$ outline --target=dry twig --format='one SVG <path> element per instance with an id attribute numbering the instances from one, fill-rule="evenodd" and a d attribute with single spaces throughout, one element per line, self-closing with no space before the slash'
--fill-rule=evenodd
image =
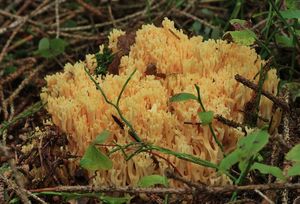
<path id="1" fill-rule="evenodd" d="M 256 189 L 254 191 L 262 197 L 270 204 L 276 204 L 271 200 L 269 199 L 271 198 L 269 198 L 264 194 L 260 191 Z"/>
<path id="2" fill-rule="evenodd" d="M 113 20 L 115 21 L 110 21 L 102 23 L 100 23 L 92 25 L 81 26 L 70 28 L 61 28 L 61 31 L 73 31 L 88 30 L 94 28 L 100 28 L 105 26 L 112 25 L 115 23 L 119 23 L 125 21 L 135 18 L 138 16 L 143 15 L 147 12 L 147 9 L 140 11 L 137 12 L 118 19 Z M 152 7 L 150 7 L 150 10 L 154 10 L 155 9 L 161 5 L 161 2 L 156 4 Z"/>
<path id="3" fill-rule="evenodd" d="M 33 193 L 44 192 L 50 192 L 48 191 L 57 192 L 79 192 L 83 193 L 88 192 L 100 192 L 107 193 L 111 192 L 126 193 L 130 193 L 137 194 L 141 193 L 160 194 L 177 194 L 182 195 L 187 194 L 191 195 L 193 191 L 193 190 L 185 188 L 160 188 L 158 187 L 154 188 L 150 188 L 130 187 L 112 187 L 92 186 L 58 186 L 54 187 L 45 188 L 29 190 Z"/>
<path id="4" fill-rule="evenodd" d="M 269 99 L 275 104 L 279 107 L 286 111 L 290 111 L 290 107 L 289 107 L 288 103 L 287 103 L 280 98 L 277 97 L 267 91 L 263 90 L 261 91 L 262 95 L 263 95 Z M 249 80 L 238 74 L 236 76 L 235 74 L 235 79 L 239 82 L 248 87 L 256 91 L 258 91 L 258 85 L 257 85 Z"/>
<path id="5" fill-rule="evenodd" d="M 194 20 L 194 21 L 198 21 L 202 24 L 208 27 L 213 29 L 217 29 L 217 27 L 209 23 L 202 19 L 198 18 L 198 17 L 184 11 L 177 9 L 174 10 L 179 13 L 180 13 L 180 14 L 190 18 Z"/>
<path id="6" fill-rule="evenodd" d="M 216 194 L 232 192 L 239 191 L 251 191 L 258 190 L 262 191 L 271 190 L 278 190 L 289 189 L 291 190 L 300 189 L 300 183 L 280 183 L 264 184 L 252 185 L 238 186 L 234 185 L 216 186 L 207 186 L 196 184 L 191 182 L 191 183 L 195 189 L 181 188 L 162 188 L 158 187 L 152 188 L 128 187 L 114 187 L 92 186 L 60 186 L 45 188 L 33 189 L 29 191 L 33 193 L 44 192 L 50 192 L 48 191 L 57 192 L 79 192 L 83 193 L 88 192 L 101 193 L 99 192 L 107 193 L 111 192 L 139 194 L 140 193 L 163 194 L 173 194 L 184 195 L 182 194 L 191 195 L 197 192 L 208 192 Z M 198 185 L 201 189 L 197 189 Z"/>
<path id="7" fill-rule="evenodd" d="M 59 9 L 59 2 L 60 4 L 59 0 L 55 0 L 55 10 L 56 24 L 56 38 L 59 38 L 60 32 L 60 24 Z"/>
<path id="8" fill-rule="evenodd" d="M 96 8 L 92 6 L 93 5 L 87 3 L 82 0 L 77 0 L 77 4 L 78 3 L 84 7 L 84 8 L 97 16 L 102 16 L 101 10 L 100 12 L 97 8 Z"/>
<path id="9" fill-rule="evenodd" d="M 30 200 L 29 199 L 24 191 L 24 189 L 19 186 L 13 181 L 12 181 L 4 176 L 5 175 L 0 174 L 0 181 L 2 180 L 10 189 L 14 190 L 24 204 L 31 204 Z"/>
<path id="10" fill-rule="evenodd" d="M 226 118 L 221 115 L 216 115 L 215 118 L 216 119 L 220 122 L 230 127 L 237 128 L 241 128 L 244 133 L 246 134 L 245 125 L 239 123 L 232 120 L 230 120 Z"/>
<path id="11" fill-rule="evenodd" d="M 12 41 L 23 25 L 24 24 L 20 24 L 13 32 L 10 36 L 8 40 L 6 42 L 0 54 L 0 61 L 1 63 L 3 59 L 7 53 L 7 50 Z"/>
<path id="12" fill-rule="evenodd" d="M 29 76 L 21 82 L 21 83 L 9 97 L 10 98 L 8 98 L 3 102 L 5 103 L 9 103 L 13 101 L 21 91 L 33 78 L 36 74 L 44 68 L 44 64 L 43 64 L 39 66 L 38 66 L 35 70 L 31 72 Z"/>

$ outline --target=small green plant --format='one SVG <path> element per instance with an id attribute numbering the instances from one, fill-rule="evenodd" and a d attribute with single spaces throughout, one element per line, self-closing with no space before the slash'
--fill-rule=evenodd
<path id="1" fill-rule="evenodd" d="M 109 152 L 108 156 L 116 152 L 121 151 L 126 161 L 143 152 L 151 153 L 153 151 L 157 151 L 163 154 L 172 155 L 180 159 L 210 168 L 215 169 L 220 174 L 225 174 L 237 185 L 243 184 L 247 177 L 250 171 L 257 171 L 263 174 L 271 174 L 279 180 L 285 181 L 290 177 L 300 175 L 300 144 L 291 149 L 286 156 L 286 160 L 289 160 L 293 162 L 293 166 L 288 169 L 287 175 L 286 176 L 280 168 L 262 163 L 263 159 L 260 153 L 269 142 L 269 133 L 264 129 L 257 129 L 239 140 L 236 149 L 227 155 L 224 154 L 224 157 L 218 165 L 196 157 L 192 155 L 173 151 L 168 149 L 150 144 L 143 143 L 131 124 L 123 116 L 119 108 L 119 104 L 121 96 L 126 86 L 135 72 L 134 70 L 123 86 L 121 91 L 115 104 L 108 100 L 99 84 L 91 75 L 87 69 L 84 69 L 94 83 L 105 99 L 106 102 L 113 106 L 114 106 L 122 120 L 129 128 L 132 132 L 135 140 L 136 141 L 125 145 L 115 144 L 115 147 Z M 190 100 L 194 100 L 198 102 L 202 110 L 198 115 L 202 125 L 208 125 L 215 141 L 223 152 L 223 146 L 217 138 L 214 132 L 212 124 L 213 116 L 213 111 L 207 111 L 203 105 L 200 93 L 200 88 L 195 84 L 197 95 L 189 93 L 179 93 L 170 98 L 170 102 L 177 102 Z M 164 176 L 156 175 L 142 177 L 138 185 L 142 187 L 147 187 L 158 184 L 168 187 L 167 180 Z M 92 151 L 88 161 L 90 162 L 89 166 L 82 166 L 90 170 L 94 170 L 98 168 L 90 168 L 92 167 L 97 167 L 99 160 L 95 158 L 99 155 L 99 151 Z M 101 133 L 91 145 L 102 144 L 108 136 L 108 132 L 104 133 Z M 239 174 L 237 178 L 231 174 L 235 165 L 238 165 L 239 173 L 235 169 L 235 174 Z M 234 192 L 231 200 L 235 200 L 238 194 Z"/>
<path id="2" fill-rule="evenodd" d="M 239 29 L 235 30 L 236 31 L 228 31 L 224 34 L 223 38 L 227 38 L 227 36 L 231 36 L 232 40 L 237 43 L 242 45 L 249 46 L 254 44 L 257 38 L 256 34 L 249 28 L 248 28 L 247 24 L 248 22 L 244 20 L 238 19 L 232 19 L 228 22 L 230 22 L 230 24 Z"/>
<path id="3" fill-rule="evenodd" d="M 300 144 L 298 144 L 295 146 L 286 154 L 285 159 L 293 162 L 293 166 L 292 166 L 288 169 L 287 176 L 291 176 L 289 177 L 295 176 L 299 176 L 300 174 Z"/>
<path id="4" fill-rule="evenodd" d="M 65 52 L 65 49 L 67 46 L 68 45 L 66 41 L 62 39 L 58 38 L 51 39 L 47 38 L 43 38 L 39 41 L 38 50 L 34 53 L 46 58 L 52 58 L 57 56 Z"/>
<path id="5" fill-rule="evenodd" d="M 164 186 L 167 187 L 169 186 L 167 177 L 159 175 L 148 175 L 150 176 L 145 176 L 140 179 L 138 183 L 138 186 L 143 187 L 149 187 L 159 184 Z"/>
<path id="6" fill-rule="evenodd" d="M 3 132 L 9 128 L 10 126 L 14 124 L 18 121 L 22 119 L 24 119 L 32 115 L 40 110 L 45 104 L 44 105 L 41 101 L 34 104 L 16 116 L 11 120 L 7 121 L 3 121 L 0 125 L 0 136 L 2 136 Z"/>
<path id="7" fill-rule="evenodd" d="M 140 179 L 137 186 L 146 188 L 147 187 L 151 187 L 157 185 L 163 185 L 165 187 L 169 187 L 168 178 L 166 176 L 156 175 L 148 175 L 150 176 L 145 176 Z M 164 203 L 167 204 L 168 202 L 169 197 L 168 193 L 165 197 Z"/>
<path id="8" fill-rule="evenodd" d="M 266 21 L 260 26 L 256 25 L 252 26 L 252 23 L 241 19 L 245 18 L 244 17 L 243 13 L 245 5 L 244 0 L 235 1 L 235 6 L 230 19 L 224 28 L 225 31 L 229 28 L 230 23 L 235 28 L 234 31 L 228 31 L 224 34 L 223 38 L 231 37 L 233 41 L 243 45 L 254 45 L 255 43 L 259 46 L 257 49 L 263 59 L 267 59 L 274 56 L 273 61 L 277 68 L 277 69 L 284 79 L 291 81 L 295 75 L 297 63 L 296 57 L 300 44 L 299 38 L 300 34 L 300 26 L 299 22 L 300 16 L 299 1 L 288 0 L 283 3 L 281 1 L 269 0 L 267 2 L 269 7 L 268 11 L 261 11 L 253 15 L 252 21 L 258 24 L 263 21 Z M 283 51 L 287 53 L 284 57 L 277 55 Z"/>
<path id="9" fill-rule="evenodd" d="M 112 163 L 112 162 L 107 156 L 97 149 L 96 145 L 98 145 L 104 143 L 107 138 L 108 138 L 110 133 L 109 132 L 105 130 L 97 136 L 95 140 L 89 145 L 84 154 L 80 162 L 81 167 L 82 167 L 88 170 L 104 170 L 111 169 L 113 164 Z"/>
<path id="10" fill-rule="evenodd" d="M 119 107 L 120 100 L 123 93 L 128 83 L 136 71 L 136 69 L 133 71 L 124 84 L 121 90 L 117 99 L 116 103 L 114 103 L 108 99 L 106 95 L 102 89 L 99 84 L 93 77 L 89 72 L 87 68 L 85 66 L 85 71 L 89 77 L 93 82 L 98 90 L 100 91 L 106 102 L 107 103 L 112 106 L 114 107 L 122 121 L 128 126 L 130 130 L 130 134 L 133 138 L 134 140 L 138 142 L 143 142 L 137 134 L 133 127 L 130 123 L 123 115 Z"/>
<path id="11" fill-rule="evenodd" d="M 206 110 L 202 102 L 201 96 L 200 93 L 200 88 L 195 83 L 195 87 L 197 92 L 197 96 L 194 95 L 189 93 L 181 93 L 177 94 L 170 98 L 170 102 L 176 102 L 190 100 L 196 100 L 200 105 L 202 109 L 202 111 L 197 113 L 199 114 L 198 115 L 203 126 L 204 125 L 208 125 L 211 132 L 215 141 L 220 148 L 223 153 L 224 153 L 223 145 L 221 143 L 218 139 L 213 129 L 212 124 L 213 116 L 213 112 L 211 111 L 206 111 Z"/>
<path id="12" fill-rule="evenodd" d="M 111 50 L 106 45 L 103 50 L 103 53 L 96 53 L 95 56 L 97 63 L 97 67 L 95 69 L 94 74 L 97 76 L 101 75 L 101 77 L 106 76 L 108 72 L 108 68 L 109 64 L 111 64 L 113 60 L 114 56 Z"/>
<path id="13" fill-rule="evenodd" d="M 241 184 L 246 176 L 250 170 L 254 170 L 255 169 L 259 171 L 264 174 L 271 174 L 281 180 L 286 180 L 282 172 L 278 167 L 274 167 L 257 162 L 260 156 L 259 152 L 265 147 L 269 140 L 269 133 L 265 130 L 256 130 L 245 137 L 241 138 L 238 142 L 236 149 L 225 157 L 221 162 L 219 166 L 221 172 L 229 171 L 233 165 L 238 164 L 240 170 L 243 177 L 240 176 L 236 183 L 237 184 Z"/>

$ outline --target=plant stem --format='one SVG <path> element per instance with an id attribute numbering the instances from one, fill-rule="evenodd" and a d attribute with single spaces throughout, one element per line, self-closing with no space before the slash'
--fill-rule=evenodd
<path id="1" fill-rule="evenodd" d="M 88 75 L 91 80 L 92 80 L 98 90 L 100 91 L 106 102 L 107 103 L 113 106 L 116 110 L 119 116 L 123 121 L 129 128 L 132 134 L 130 135 L 138 142 L 142 142 L 142 141 L 135 131 L 133 127 L 129 121 L 124 117 L 119 108 L 119 102 L 121 98 L 121 96 L 125 89 L 128 83 L 136 71 L 136 69 L 130 74 L 129 78 L 128 78 L 123 86 L 121 91 L 118 97 L 117 102 L 116 104 L 115 104 L 108 100 L 108 99 L 104 92 L 97 81 L 91 75 L 86 67 L 84 67 L 85 71 Z"/>
<path id="2" fill-rule="evenodd" d="M 221 143 L 218 139 L 215 133 L 211 123 L 207 125 L 209 125 L 209 128 L 212 134 L 215 141 L 221 150 L 224 156 L 225 156 L 223 145 Z M 201 99 L 200 90 L 199 86 L 195 84 L 195 86 L 197 93 L 197 99 L 203 111 L 206 112 L 206 110 L 203 104 Z"/>
<path id="3" fill-rule="evenodd" d="M 270 1 L 272 7 L 280 19 L 287 28 L 289 32 L 293 35 L 293 37 L 295 40 L 297 45 L 300 47 L 300 43 L 295 32 L 295 30 L 293 30 L 293 29 L 287 22 L 283 17 L 273 1 L 274 0 L 269 0 L 269 3 Z"/>
<path id="4" fill-rule="evenodd" d="M 248 162 L 248 163 L 246 167 L 241 173 L 237 180 L 235 182 L 236 185 L 241 185 L 243 183 L 244 179 L 248 174 L 250 170 L 252 165 L 253 165 L 254 159 L 255 158 L 251 157 Z M 237 192 L 235 191 L 232 196 L 230 201 L 232 201 L 236 200 L 237 194 Z"/>

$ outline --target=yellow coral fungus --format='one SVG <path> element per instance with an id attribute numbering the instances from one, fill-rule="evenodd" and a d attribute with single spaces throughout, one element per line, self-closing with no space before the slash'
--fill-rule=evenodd
<path id="1" fill-rule="evenodd" d="M 201 89 L 201 96 L 206 108 L 229 119 L 239 122 L 243 122 L 243 115 L 241 111 L 253 95 L 252 91 L 235 81 L 234 75 L 239 74 L 252 79 L 265 62 L 251 48 L 219 40 L 213 40 L 203 41 L 201 36 L 189 38 L 181 31 L 176 29 L 172 21 L 165 19 L 161 28 L 153 25 L 145 25 L 136 32 L 135 42 L 130 48 L 129 54 L 121 57 L 119 75 L 107 75 L 105 79 L 97 78 L 98 82 L 110 100 L 115 102 L 122 87 L 131 72 L 136 68 L 138 70 L 126 88 L 121 100 L 120 109 L 126 118 L 130 121 L 140 137 L 147 142 L 179 152 L 190 154 L 217 164 L 222 158 L 222 152 L 213 140 L 209 127 L 185 124 L 185 122 L 196 122 L 199 105 L 194 101 L 189 101 L 182 103 L 170 103 L 169 99 L 172 95 L 182 92 L 195 93 L 194 84 L 198 85 Z M 108 142 L 114 141 L 119 144 L 125 144 L 131 142 L 132 138 L 113 121 L 112 116 L 117 114 L 113 107 L 106 103 L 100 93 L 86 74 L 84 69 L 85 65 L 92 71 L 95 67 L 95 61 L 92 56 L 88 54 L 86 62 L 79 62 L 74 65 L 67 64 L 63 73 L 59 73 L 46 77 L 47 86 L 41 95 L 43 101 L 47 101 L 47 109 L 52 116 L 53 122 L 69 135 L 70 151 L 82 155 L 90 142 L 104 129 L 111 131 L 112 136 Z M 120 152 L 111 156 L 113 163 L 113 169 L 105 171 L 100 171 L 94 180 L 99 184 L 111 184 L 119 186 L 130 185 L 135 185 L 142 176 L 154 174 L 162 174 L 168 164 L 162 159 L 157 169 L 148 153 L 141 154 L 126 162 Z M 193 164 L 171 156 L 164 155 L 170 162 L 174 164 L 183 176 L 194 181 L 199 181 L 209 184 L 223 184 L 229 182 L 225 176 L 218 176 L 214 170 Z M 228 127 L 214 120 L 213 125 L 218 138 L 224 146 L 227 152 L 234 148 L 239 137 L 243 135 L 239 130 Z M 263 89 L 275 94 L 278 80 L 274 71 L 270 71 Z M 123 31 L 114 30 L 109 37 L 109 46 L 114 52 L 118 52 L 118 37 L 124 35 Z M 260 104 L 261 116 L 265 118 L 270 118 L 272 105 L 270 101 L 263 97 Z M 150 65 L 154 66 L 157 73 L 162 73 L 164 77 L 145 74 Z"/>

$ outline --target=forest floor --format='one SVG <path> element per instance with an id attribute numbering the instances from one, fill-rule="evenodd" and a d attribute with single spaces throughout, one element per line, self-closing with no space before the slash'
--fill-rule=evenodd
<path id="1" fill-rule="evenodd" d="M 169 188 L 126 188 L 116 189 L 108 187 L 101 189 L 89 185 L 86 171 L 80 167 L 72 174 L 61 173 L 64 165 L 73 157 L 67 152 L 60 150 L 68 144 L 67 136 L 56 126 L 45 122 L 50 116 L 41 103 L 40 95 L 42 87 L 46 86 L 45 76 L 62 71 L 65 64 L 84 60 L 86 54 L 99 52 L 99 44 L 107 43 L 109 33 L 114 27 L 128 32 L 137 30 L 144 24 L 152 23 L 160 27 L 165 16 L 175 22 L 175 26 L 189 36 L 200 35 L 205 39 L 225 39 L 229 41 L 239 41 L 229 34 L 223 35 L 228 31 L 251 31 L 252 36 L 240 36 L 254 42 L 250 44 L 262 58 L 269 61 L 272 67 L 276 67 L 280 82 L 280 87 L 286 84 L 288 88 L 280 93 L 287 97 L 274 96 L 273 101 L 283 108 L 283 120 L 280 127 L 282 134 L 288 134 L 290 138 L 275 138 L 276 142 L 265 147 L 264 151 L 272 151 L 273 146 L 278 145 L 277 161 L 271 166 L 283 168 L 287 165 L 283 160 L 288 151 L 299 142 L 300 134 L 299 126 L 300 72 L 300 5 L 299 1 L 277 0 L 265 0 L 261 1 L 251 0 L 164 0 L 160 1 L 148 0 L 113 0 L 109 1 L 83 0 L 69 1 L 65 0 L 45 1 L 29 0 L 24 1 L 14 0 L 0 0 L 0 150 L 0 203 L 100 203 L 119 203 L 128 202 L 127 193 L 133 196 L 131 203 L 161 203 L 168 202 L 163 195 L 167 193 L 174 194 L 167 200 L 171 203 L 300 203 L 299 160 L 294 159 L 296 172 L 287 181 L 274 183 L 275 177 L 268 177 L 257 171 L 249 173 L 247 181 L 241 185 L 218 187 L 205 187 L 199 184 L 183 180 L 190 188 L 179 189 Z M 42 138 L 35 139 L 36 145 L 27 153 L 21 150 L 31 144 L 37 127 L 39 127 Z M 42 166 L 44 170 L 39 180 L 31 170 Z M 149 198 L 145 202 L 138 196 L 140 192 L 146 192 Z M 231 18 L 245 20 L 235 24 L 230 22 Z M 119 193 L 117 197 L 108 197 L 114 195 L 113 190 Z M 259 85 L 254 84 L 254 90 L 259 91 Z M 181 180 L 175 175 L 168 175 L 174 179 Z M 44 49 L 43 44 L 46 40 L 48 48 Z"/>

